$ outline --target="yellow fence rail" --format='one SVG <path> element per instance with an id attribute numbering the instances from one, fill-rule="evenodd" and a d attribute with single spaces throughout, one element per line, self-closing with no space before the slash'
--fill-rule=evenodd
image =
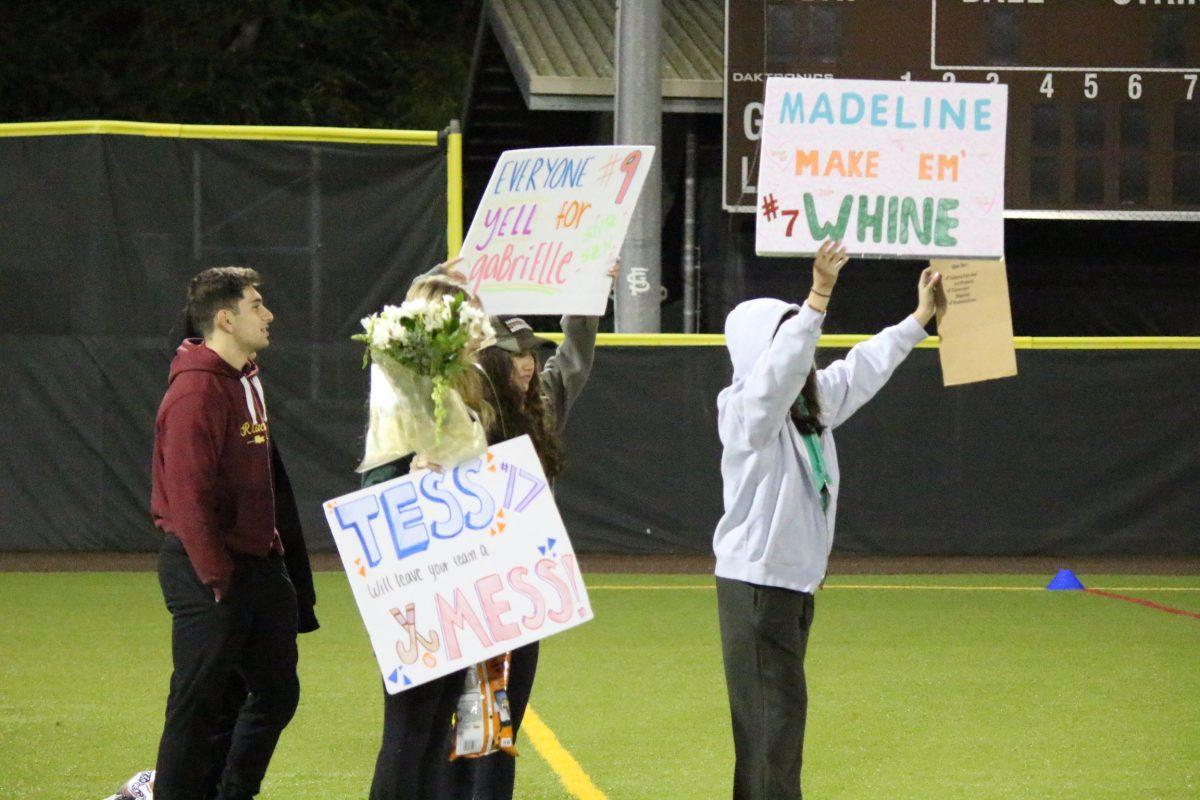
<path id="1" fill-rule="evenodd" d="M 248 126 L 134 122 L 115 120 L 74 120 L 70 121 L 12 123 L 0 124 L 0 137 L 64 136 L 71 135 L 119 135 L 192 139 L 213 139 L 258 141 L 340 143 L 378 145 L 438 147 L 441 135 L 435 131 L 303 126 Z M 447 156 L 447 225 L 446 229 L 448 257 L 456 256 L 463 238 L 462 135 L 453 123 L 446 138 Z"/>
<path id="2" fill-rule="evenodd" d="M 345 128 L 337 127 L 267 126 L 212 125 L 138 122 L 111 120 L 80 120 L 76 121 L 18 123 L 0 124 L 0 136 L 11 137 L 79 135 L 121 135 L 176 138 L 275 141 L 325 142 L 389 145 L 438 146 L 439 134 L 435 131 Z"/>
<path id="3" fill-rule="evenodd" d="M 1014 337 L 1014 347 L 1019 350 L 1200 350 L 1200 337 Z M 648 346 L 669 347 L 692 346 L 725 346 L 724 334 L 608 334 L 598 334 L 597 344 L 603 346 Z M 871 337 L 867 335 L 832 334 L 820 337 L 819 346 L 833 348 L 849 348 Z M 938 337 L 931 336 L 917 347 L 936 349 L 939 345 Z M 540 335 L 558 342 L 563 338 L 561 333 L 545 333 Z"/>

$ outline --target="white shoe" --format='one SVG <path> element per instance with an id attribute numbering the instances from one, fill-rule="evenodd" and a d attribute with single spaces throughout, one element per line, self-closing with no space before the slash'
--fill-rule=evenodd
<path id="1" fill-rule="evenodd" d="M 154 770 L 145 770 L 137 773 L 118 788 L 118 792 L 104 800 L 153 800 Z"/>

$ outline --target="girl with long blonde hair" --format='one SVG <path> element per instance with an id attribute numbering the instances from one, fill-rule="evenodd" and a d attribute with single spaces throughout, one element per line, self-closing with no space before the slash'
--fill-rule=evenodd
<path id="1" fill-rule="evenodd" d="M 437 797 L 445 783 L 451 747 L 451 721 L 464 681 L 464 671 L 458 671 L 394 695 L 388 694 L 385 686 L 382 739 L 370 792 L 370 800 L 421 800 Z M 479 307 L 479 300 L 460 283 L 452 269 L 454 262 L 448 262 L 417 278 L 408 289 L 406 300 L 440 301 L 461 294 L 465 301 Z M 483 376 L 474 365 L 475 347 L 468 347 L 464 357 L 471 360 L 455 379 L 453 386 L 484 432 L 489 430 L 495 417 L 490 406 L 484 399 Z M 366 487 L 405 475 L 411 470 L 428 466 L 421 454 L 409 453 L 364 471 L 361 484 Z"/>

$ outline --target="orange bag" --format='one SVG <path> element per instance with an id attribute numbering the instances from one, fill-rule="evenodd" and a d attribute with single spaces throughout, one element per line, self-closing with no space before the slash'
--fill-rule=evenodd
<path id="1" fill-rule="evenodd" d="M 454 721 L 455 741 L 450 758 L 478 758 L 500 750 L 516 757 L 511 711 L 507 693 L 511 654 L 506 653 L 468 668 Z"/>

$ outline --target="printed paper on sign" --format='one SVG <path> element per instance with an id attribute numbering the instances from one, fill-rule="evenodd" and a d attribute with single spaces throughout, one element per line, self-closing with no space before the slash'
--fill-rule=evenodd
<path id="1" fill-rule="evenodd" d="M 443 473 L 420 471 L 325 502 L 326 516 L 389 693 L 397 693 L 588 621 L 593 615 L 574 553 L 535 450 L 527 435 L 491 447 L 484 455 Z"/>
<path id="2" fill-rule="evenodd" d="M 607 273 L 618 256 L 655 152 L 652 146 L 589 146 L 506 151 L 498 160 L 460 252 L 469 288 L 478 294 L 489 314 L 556 314 L 603 315 L 612 281 Z"/>
<path id="3" fill-rule="evenodd" d="M 764 105 L 756 218 L 756 252 L 763 256 L 813 255 L 825 239 L 841 240 L 851 254 L 910 258 L 943 257 L 1002 258 L 1007 86 L 986 84 L 768 78 Z"/>

